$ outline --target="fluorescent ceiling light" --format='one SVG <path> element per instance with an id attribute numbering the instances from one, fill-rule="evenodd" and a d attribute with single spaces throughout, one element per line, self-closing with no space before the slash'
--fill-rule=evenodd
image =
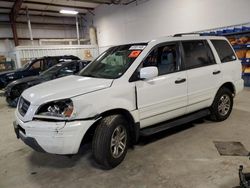
<path id="1" fill-rule="evenodd" d="M 75 15 L 79 13 L 77 11 L 69 10 L 60 10 L 60 13 L 65 14 L 71 14 Z"/>

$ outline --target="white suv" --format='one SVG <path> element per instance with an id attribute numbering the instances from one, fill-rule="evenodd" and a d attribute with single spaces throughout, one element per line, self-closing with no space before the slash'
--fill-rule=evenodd
<path id="1" fill-rule="evenodd" d="M 241 77 L 241 64 L 227 40 L 223 37 L 180 36 L 162 38 L 146 43 L 140 43 L 115 46 L 110 48 L 91 63 L 76 76 L 69 76 L 38 85 L 24 91 L 21 97 L 15 114 L 16 118 L 14 125 L 15 131 L 18 137 L 35 150 L 55 154 L 76 154 L 81 144 L 90 137 L 92 141 L 93 156 L 100 165 L 107 169 L 113 168 L 122 162 L 126 154 L 128 146 L 135 144 L 141 135 L 146 136 L 199 118 L 208 116 L 214 121 L 223 121 L 230 115 L 233 105 L 233 97 L 243 89 L 243 81 Z"/>

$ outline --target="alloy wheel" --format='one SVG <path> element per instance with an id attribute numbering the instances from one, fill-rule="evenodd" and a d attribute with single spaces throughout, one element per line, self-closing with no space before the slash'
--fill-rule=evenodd
<path id="1" fill-rule="evenodd" d="M 222 95 L 219 101 L 218 110 L 219 114 L 222 116 L 226 116 L 230 110 L 231 104 L 230 98 L 227 94 L 223 94 L 225 95 Z"/>
<path id="2" fill-rule="evenodd" d="M 127 134 L 126 130 L 123 126 L 119 125 L 119 127 L 118 125 L 114 131 L 113 131 L 111 139 L 111 143 L 110 147 L 112 156 L 115 158 L 119 158 L 124 152 L 126 148 L 127 142 Z"/>

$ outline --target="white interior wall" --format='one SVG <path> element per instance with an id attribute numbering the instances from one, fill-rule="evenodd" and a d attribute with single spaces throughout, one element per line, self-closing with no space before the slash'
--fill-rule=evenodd
<path id="1" fill-rule="evenodd" d="M 104 5 L 99 7 L 95 10 L 94 23 L 97 29 L 98 43 L 101 51 L 112 45 L 138 41 L 147 41 L 158 37 L 170 35 L 178 33 L 197 31 L 214 28 L 245 23 L 250 21 L 249 13 L 250 1 L 248 0 L 167 0 L 138 0 L 138 5 L 134 3 L 127 6 L 113 5 Z"/>

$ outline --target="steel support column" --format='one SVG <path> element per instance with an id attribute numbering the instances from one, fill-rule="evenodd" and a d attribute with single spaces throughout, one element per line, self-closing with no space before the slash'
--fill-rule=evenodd
<path id="1" fill-rule="evenodd" d="M 30 39 L 33 46 L 33 36 L 32 32 L 31 23 L 29 15 L 28 8 L 26 8 L 26 12 L 27 18 L 28 26 L 30 37 Z"/>
<path id="2" fill-rule="evenodd" d="M 79 28 L 78 15 L 76 15 L 76 25 L 77 39 L 78 45 L 80 45 L 80 39 L 79 32 Z"/>
<path id="3" fill-rule="evenodd" d="M 14 40 L 15 46 L 18 46 L 19 45 L 18 38 L 17 30 L 16 25 L 16 19 L 18 15 L 18 13 L 22 5 L 23 0 L 16 0 L 11 9 L 10 16 L 9 14 L 11 26 Z"/>

